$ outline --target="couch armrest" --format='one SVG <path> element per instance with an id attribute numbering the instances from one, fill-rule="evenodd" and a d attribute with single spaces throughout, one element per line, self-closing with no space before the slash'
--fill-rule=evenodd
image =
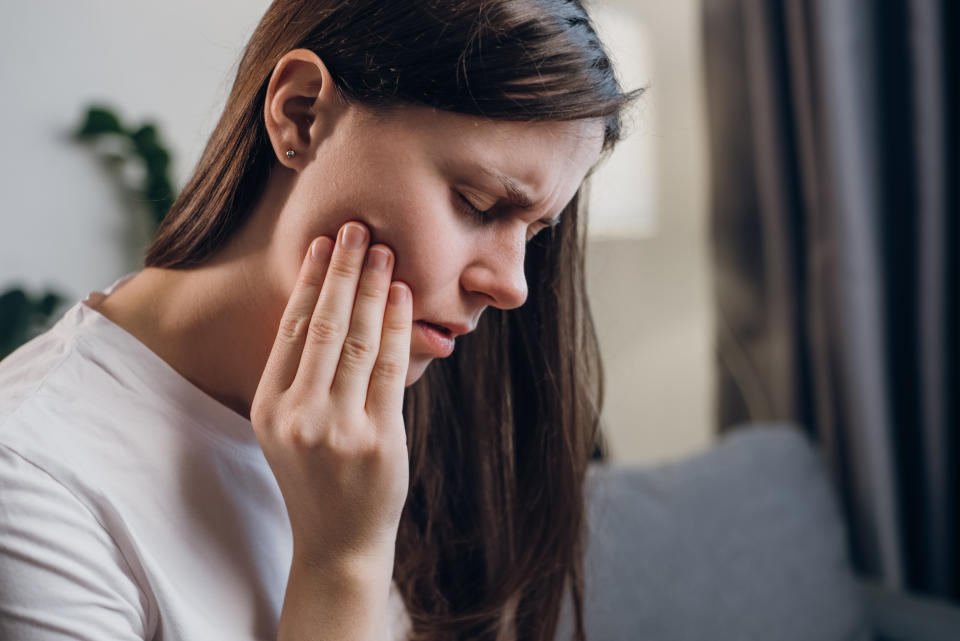
<path id="1" fill-rule="evenodd" d="M 960 639 L 960 607 L 946 602 L 924 597 L 914 596 L 891 590 L 871 581 L 861 580 L 860 586 L 868 618 L 877 641 L 955 641 Z"/>

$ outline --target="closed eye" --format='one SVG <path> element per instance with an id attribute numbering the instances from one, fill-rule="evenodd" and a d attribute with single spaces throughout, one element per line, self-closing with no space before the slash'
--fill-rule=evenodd
<path id="1" fill-rule="evenodd" d="M 470 215 L 476 218 L 478 222 L 482 223 L 486 221 L 489 214 L 492 210 L 492 208 L 485 210 L 481 210 L 477 208 L 465 197 L 461 194 L 458 193 L 458 202 L 462 210 L 463 210 Z"/>
<path id="2" fill-rule="evenodd" d="M 481 210 L 473 205 L 466 197 L 458 193 L 458 204 L 463 211 L 474 218 L 479 224 L 484 224 L 490 221 L 490 215 L 494 208 L 492 207 L 486 210 Z M 536 231 L 527 238 L 528 243 L 535 236 L 545 229 L 554 228 L 556 226 L 544 221 L 537 221 L 540 226 Z"/>

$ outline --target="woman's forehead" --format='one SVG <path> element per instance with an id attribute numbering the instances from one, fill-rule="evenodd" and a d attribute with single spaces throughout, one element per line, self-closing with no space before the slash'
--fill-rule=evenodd
<path id="1" fill-rule="evenodd" d="M 553 181 L 579 183 L 587 171 L 599 160 L 603 139 L 603 127 L 602 122 L 572 121 L 568 122 L 495 122 L 471 139 L 477 142 L 462 151 L 468 156 L 476 157 L 483 172 L 509 185 L 511 181 L 530 186 L 534 193 L 528 193 L 535 201 L 544 190 L 551 191 Z"/>
<path id="2" fill-rule="evenodd" d="M 580 147 L 600 149 L 604 133 L 604 121 L 599 118 L 565 121 L 517 121 L 491 118 L 442 110 L 428 106 L 405 103 L 399 103 L 387 108 L 367 108 L 373 113 L 365 120 L 402 135 L 441 139 L 447 144 L 517 145 L 520 141 L 556 150 L 558 146 L 571 150 Z"/>
<path id="3" fill-rule="evenodd" d="M 362 135 L 379 150 L 410 158 L 410 153 L 419 153 L 424 162 L 433 162 L 443 169 L 461 175 L 474 176 L 503 189 L 507 197 L 517 201 L 526 200 L 535 205 L 551 199 L 555 192 L 565 192 L 568 185 L 577 186 L 600 157 L 605 127 L 602 119 L 567 121 L 539 121 L 531 122 L 500 120 L 446 111 L 419 105 L 404 105 L 389 109 L 387 117 L 365 118 L 361 125 L 365 130 Z"/>

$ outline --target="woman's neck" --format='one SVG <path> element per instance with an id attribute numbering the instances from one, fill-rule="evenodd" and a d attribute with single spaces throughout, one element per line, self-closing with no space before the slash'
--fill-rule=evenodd
<path id="1" fill-rule="evenodd" d="M 242 260 L 219 259 L 201 267 L 189 269 L 168 269 L 146 268 L 96 305 L 95 309 L 138 339 L 195 386 L 247 419 L 253 397 L 272 345 L 284 303 L 272 300 L 270 292 L 278 291 L 265 280 L 267 270 L 257 269 L 258 261 L 248 256 Z"/>

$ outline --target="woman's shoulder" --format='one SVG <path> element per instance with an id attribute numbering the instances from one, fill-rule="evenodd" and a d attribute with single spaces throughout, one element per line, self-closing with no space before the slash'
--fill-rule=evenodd
<path id="1" fill-rule="evenodd" d="M 67 459 L 84 454 L 83 450 L 98 446 L 96 440 L 77 438 L 90 423 L 105 423 L 102 418 L 116 410 L 120 401 L 116 392 L 119 382 L 104 369 L 105 364 L 116 358 L 109 341 L 97 336 L 98 329 L 89 316 L 91 310 L 78 302 L 66 312 L 51 328 L 24 344 L 0 362 L 0 445 L 37 464 L 41 464 L 41 460 L 56 457 Z"/>
<path id="2" fill-rule="evenodd" d="M 81 304 L 79 303 L 64 314 L 53 327 L 24 344 L 0 361 L 0 436 L 9 420 L 23 406 L 42 393 L 45 383 L 57 375 L 58 370 L 67 362 L 80 356 L 77 352 L 77 336 L 82 314 Z"/>
<path id="3" fill-rule="evenodd" d="M 95 370 L 108 360 L 124 352 L 124 347 L 118 339 L 118 332 L 89 305 L 108 294 L 136 274 L 132 273 L 120 278 L 103 291 L 91 291 L 85 300 L 77 302 L 64 313 L 52 327 L 21 346 L 0 362 L 0 436 L 9 419 L 25 404 L 29 404 L 42 396 L 47 386 L 54 382 L 89 388 L 91 383 L 85 376 L 85 370 Z"/>
<path id="4" fill-rule="evenodd" d="M 0 444 L 49 470 L 61 466 L 73 469 L 89 466 L 93 469 L 114 463 L 117 457 L 148 456 L 157 445 L 151 438 L 164 436 L 156 427 L 164 423 L 166 409 L 154 369 L 158 366 L 147 358 L 133 339 L 82 301 L 75 304 L 49 329 L 26 343 L 0 362 Z"/>
<path id="5" fill-rule="evenodd" d="M 69 604 L 88 597 L 93 588 L 101 598 L 110 601 L 109 615 L 91 613 L 90 629 L 110 630 L 118 638 L 148 638 L 157 614 L 144 599 L 143 580 L 119 545 L 124 541 L 106 527 L 104 515 L 77 479 L 84 466 L 77 461 L 84 459 L 94 466 L 99 464 L 91 452 L 99 447 L 95 439 L 75 439 L 78 428 L 95 413 L 82 410 L 81 405 L 109 407 L 102 399 L 81 402 L 97 365 L 83 345 L 84 335 L 90 330 L 82 303 L 77 303 L 51 328 L 26 343 L 0 362 L 0 484 L 4 489 L 0 499 L 0 549 L 7 551 L 0 555 L 0 612 L 12 607 L 31 615 L 23 619 L 0 616 L 0 638 L 42 638 L 52 615 L 44 611 L 43 603 Z M 39 601 L 21 588 L 26 584 L 44 592 L 45 601 Z"/>

